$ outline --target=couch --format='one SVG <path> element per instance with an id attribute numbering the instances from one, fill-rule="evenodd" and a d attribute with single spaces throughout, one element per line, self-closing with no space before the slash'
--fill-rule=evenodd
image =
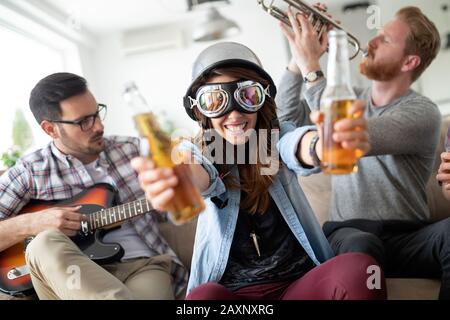
<path id="1" fill-rule="evenodd" d="M 435 279 L 409 279 L 387 278 L 387 285 L 388 299 L 395 300 L 402 300 L 406 299 L 411 300 L 430 300 L 437 299 L 439 291 L 440 281 Z M 303 177 L 299 178 L 299 182 L 303 189 L 319 221 L 322 225 L 327 219 L 328 206 L 330 195 L 330 181 L 329 176 L 320 173 L 307 177 Z M 161 222 L 160 227 L 163 234 L 170 245 L 178 255 L 183 263 L 189 267 L 192 255 L 193 245 L 195 235 L 196 219 L 178 227 L 168 222 Z M 443 150 L 445 134 L 450 124 L 450 115 L 443 117 L 439 147 L 436 153 L 436 158 L 433 173 L 427 186 L 427 192 L 428 200 L 433 222 L 450 216 L 450 202 L 443 197 L 440 188 L 435 179 L 436 173 L 440 163 L 440 154 Z M 0 300 L 17 299 L 0 293 Z"/>

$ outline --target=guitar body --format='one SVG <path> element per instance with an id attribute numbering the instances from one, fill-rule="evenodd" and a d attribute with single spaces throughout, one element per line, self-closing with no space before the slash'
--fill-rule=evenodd
<path id="1" fill-rule="evenodd" d="M 76 236 L 71 238 L 84 254 L 88 256 L 90 259 L 99 264 L 107 264 L 119 260 L 123 256 L 124 252 L 120 245 L 115 243 L 113 244 L 106 244 L 102 242 L 103 235 L 109 230 L 97 230 L 92 233 L 86 235 L 80 232 Z M 87 205 L 83 205 L 79 212 L 87 215 L 87 216 L 95 212 L 99 211 L 108 206 L 102 206 L 89 204 Z"/>
<path id="2" fill-rule="evenodd" d="M 34 292 L 31 280 L 25 260 L 25 253 L 26 245 L 33 239 L 29 239 L 22 243 L 17 244 L 1 252 L 0 253 L 0 291 L 11 295 L 20 296 L 30 295 Z M 62 201 L 37 201 L 31 202 L 23 208 L 19 214 L 37 212 L 54 207 L 64 207 L 81 206 L 79 212 L 88 216 L 105 208 L 109 208 L 114 205 L 115 197 L 115 193 L 112 187 L 106 184 L 99 184 L 84 191 L 71 199 Z M 76 236 L 71 238 L 81 251 L 98 264 L 104 264 L 113 262 L 119 260 L 124 254 L 123 250 L 119 244 L 106 244 L 101 241 L 106 231 L 100 229 L 86 234 L 80 231 Z"/>

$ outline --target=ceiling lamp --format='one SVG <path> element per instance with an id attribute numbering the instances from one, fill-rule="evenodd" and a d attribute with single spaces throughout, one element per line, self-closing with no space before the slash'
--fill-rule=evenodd
<path id="1" fill-rule="evenodd" d="M 192 32 L 192 39 L 197 42 L 211 41 L 216 40 L 222 39 L 239 34 L 240 30 L 239 26 L 233 21 L 225 17 L 219 12 L 217 8 L 213 6 L 209 6 L 206 10 L 206 14 L 203 20 L 195 26 Z M 196 8 L 198 3 L 189 8 Z M 204 1 L 201 3 L 213 2 L 215 1 Z"/>

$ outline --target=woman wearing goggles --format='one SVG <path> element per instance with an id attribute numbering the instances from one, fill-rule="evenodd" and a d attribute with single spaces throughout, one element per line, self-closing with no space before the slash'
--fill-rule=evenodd
<path id="1" fill-rule="evenodd" d="M 186 140 L 179 148 L 200 162 L 190 164 L 198 186 L 206 200 L 206 210 L 198 217 L 187 299 L 235 299 L 381 299 L 385 297 L 385 290 L 370 290 L 367 286 L 367 267 L 377 264 L 374 259 L 364 254 L 348 254 L 335 257 L 297 181 L 297 174 L 306 175 L 315 172 L 313 158 L 308 151 L 318 133 L 314 127 L 295 128 L 292 124 L 276 124 L 275 90 L 272 79 L 262 68 L 258 59 L 250 49 L 237 43 L 218 43 L 204 50 L 194 64 L 194 79 L 185 96 L 184 106 L 189 116 L 202 124 L 202 129 L 194 143 Z M 165 211 L 174 195 L 174 187 L 179 183 L 171 170 L 155 168 L 149 159 L 136 159 L 132 164 L 138 172 L 140 183 L 153 207 Z M 263 170 L 270 165 L 258 158 L 257 163 L 230 164 L 204 157 L 201 148 L 216 143 L 206 138 L 205 129 L 215 130 L 226 143 L 235 146 L 242 143 L 250 154 L 260 154 L 267 150 L 275 151 L 269 153 L 270 160 L 282 162 L 277 171 L 266 175 Z M 340 123 L 336 140 L 351 149 L 358 148 L 364 153 L 368 151 L 366 124 L 363 119 L 347 119 L 345 123 Z M 279 129 L 280 139 L 277 144 L 278 150 L 272 150 L 271 139 L 260 139 L 257 144 L 245 143 L 248 130 L 262 131 Z M 320 116 L 316 113 L 311 119 L 317 123 Z M 355 112 L 361 111 L 362 105 L 355 105 Z M 318 147 L 319 158 L 322 151 Z"/>

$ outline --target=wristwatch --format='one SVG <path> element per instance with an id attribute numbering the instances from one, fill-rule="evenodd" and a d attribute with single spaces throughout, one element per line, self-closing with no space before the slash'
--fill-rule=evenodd
<path id="1" fill-rule="evenodd" d="M 303 78 L 305 83 L 309 83 L 314 82 L 319 79 L 319 78 L 324 76 L 323 72 L 320 70 L 316 70 L 318 71 L 312 71 L 307 73 Z"/>

